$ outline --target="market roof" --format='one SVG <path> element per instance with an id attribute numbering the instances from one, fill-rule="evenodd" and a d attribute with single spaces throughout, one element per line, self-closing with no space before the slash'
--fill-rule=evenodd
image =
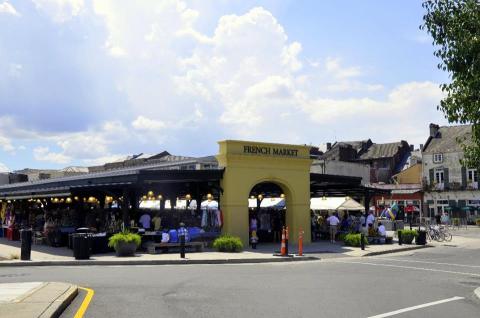
<path id="1" fill-rule="evenodd" d="M 459 141 L 464 141 L 467 145 L 471 144 L 472 132 L 472 125 L 458 125 L 456 126 L 443 126 L 439 127 L 437 132 L 434 137 L 429 137 L 427 141 L 423 150 L 423 153 L 438 153 L 459 152 L 463 152 L 461 145 Z"/>
<path id="2" fill-rule="evenodd" d="M 375 144 L 371 145 L 365 153 L 360 156 L 359 160 L 364 160 L 384 158 L 389 158 L 395 156 L 406 142 L 404 140 L 399 142 L 387 143 L 379 144 Z"/>
<path id="3" fill-rule="evenodd" d="M 386 195 L 390 194 L 390 190 L 386 189 L 380 189 L 361 185 L 361 177 L 344 176 L 310 173 L 311 197 L 321 197 L 325 196 L 330 197 L 343 197 L 348 196 L 356 198 L 360 198 L 365 196 L 382 195 Z"/>
<path id="4" fill-rule="evenodd" d="M 165 183 L 206 182 L 210 182 L 219 181 L 222 177 L 224 169 L 192 170 L 155 169 L 151 166 L 140 166 L 87 174 L 28 182 L 24 182 L 5 185 L 0 186 L 0 198 L 31 197 L 35 197 L 55 195 L 57 196 L 70 193 L 77 190 L 83 189 L 85 190 L 97 188 L 120 188 L 129 187 L 140 184 Z"/>

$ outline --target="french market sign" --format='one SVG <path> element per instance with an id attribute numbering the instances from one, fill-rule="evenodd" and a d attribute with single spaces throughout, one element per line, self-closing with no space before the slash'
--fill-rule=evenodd
<path id="1" fill-rule="evenodd" d="M 297 149 L 293 149 L 280 147 L 260 146 L 254 145 L 244 145 L 243 148 L 243 153 L 247 154 L 266 155 L 280 156 L 289 157 L 298 157 L 298 151 Z"/>

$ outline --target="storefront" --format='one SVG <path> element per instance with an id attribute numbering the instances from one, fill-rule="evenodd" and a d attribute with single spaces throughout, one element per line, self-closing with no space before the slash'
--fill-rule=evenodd
<path id="1" fill-rule="evenodd" d="M 179 165 L 157 166 L 153 165 L 119 169 L 82 175 L 0 186 L 1 214 L 3 227 L 16 228 L 30 226 L 39 231 L 47 232 L 47 240 L 54 244 L 66 244 L 65 237 L 79 227 L 86 227 L 106 236 L 119 231 L 123 224 L 128 227 L 137 228 L 147 227 L 146 232 L 173 230 L 182 222 L 205 237 L 215 237 L 222 233 L 239 236 L 246 245 L 251 233 L 251 222 L 253 217 L 258 219 L 264 241 L 277 241 L 276 233 L 285 225 L 290 228 L 290 241 L 297 242 L 299 231 L 304 231 L 305 244 L 310 241 L 310 197 L 330 196 L 351 196 L 368 207 L 370 200 L 378 190 L 362 187 L 360 178 L 315 174 L 311 173 L 310 147 L 306 146 L 228 140 L 219 142 L 220 150 L 216 158 L 216 164 L 200 170 L 191 164 L 193 171 Z M 49 238 L 48 233 L 65 233 Z"/>

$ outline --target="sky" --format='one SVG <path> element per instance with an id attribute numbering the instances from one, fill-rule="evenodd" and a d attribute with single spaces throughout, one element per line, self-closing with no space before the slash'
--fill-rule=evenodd
<path id="1" fill-rule="evenodd" d="M 327 142 L 368 139 L 378 143 L 405 140 L 417 147 L 427 139 L 429 123 L 447 124 L 443 114 L 436 108 L 443 95 L 438 85 L 448 80 L 448 75 L 438 70 L 430 37 L 419 28 L 424 13 L 419 0 L 386 1 L 382 0 L 282 0 L 136 0 L 0 0 L 0 171 L 10 171 L 26 168 L 56 168 L 97 165 L 138 153 L 158 153 L 164 150 L 177 155 L 200 156 L 217 154 L 219 140 L 234 139 L 314 145 L 318 146 Z"/>

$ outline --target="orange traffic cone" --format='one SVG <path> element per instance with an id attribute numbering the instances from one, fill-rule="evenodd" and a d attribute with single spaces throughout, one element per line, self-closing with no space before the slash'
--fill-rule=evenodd
<path id="1" fill-rule="evenodd" d="M 288 225 L 285 229 L 285 251 L 286 251 L 285 255 L 289 256 L 289 230 Z"/>
<path id="2" fill-rule="evenodd" d="M 281 251 L 281 256 L 285 256 L 287 255 L 286 246 L 286 232 L 284 227 L 282 230 Z"/>

